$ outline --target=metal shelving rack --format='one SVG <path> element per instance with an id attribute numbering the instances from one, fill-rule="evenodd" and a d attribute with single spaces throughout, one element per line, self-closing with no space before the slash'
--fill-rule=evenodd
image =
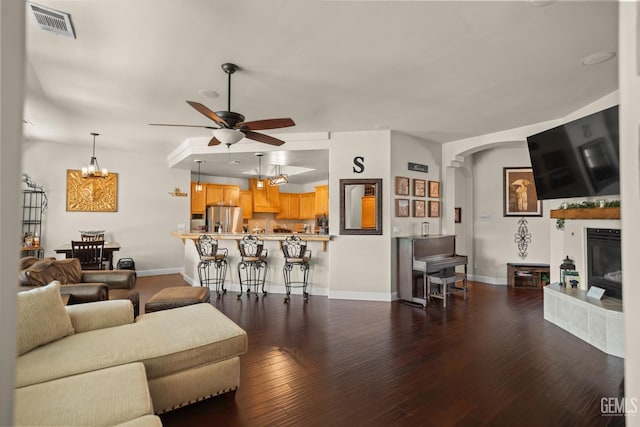
<path id="1" fill-rule="evenodd" d="M 35 256 L 42 259 L 44 253 L 44 249 L 39 243 L 39 239 L 42 235 L 42 217 L 43 213 L 46 208 L 46 197 L 44 191 L 38 190 L 23 190 L 22 228 L 21 236 L 23 240 L 21 248 L 21 256 Z M 29 235 L 32 239 L 32 244 L 28 246 L 26 240 Z M 33 241 L 34 236 L 38 239 Z"/>

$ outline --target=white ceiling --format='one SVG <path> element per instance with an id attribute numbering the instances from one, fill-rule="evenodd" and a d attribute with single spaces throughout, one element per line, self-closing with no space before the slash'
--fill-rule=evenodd
<path id="1" fill-rule="evenodd" d="M 146 0 L 96 0 L 42 1 L 36 3 L 71 14 L 76 40 L 36 29 L 31 15 L 27 16 L 27 78 L 25 116 L 32 124 L 25 126 L 26 139 L 80 145 L 89 152 L 92 132 L 98 132 L 97 151 L 108 148 L 136 151 L 154 150 L 169 154 L 188 138 L 211 138 L 209 129 L 154 127 L 147 123 L 213 124 L 186 104 L 185 100 L 199 101 L 215 111 L 227 110 L 227 80 L 219 65 L 230 61 L 242 67 L 233 77 L 231 108 L 251 120 L 291 116 L 297 126 L 270 133 L 286 139 L 288 133 L 391 129 L 441 143 L 561 117 L 617 89 L 617 59 L 599 65 L 586 66 L 580 61 L 592 52 L 617 50 L 617 2 L 564 1 L 537 8 L 527 1 L 410 1 L 192 0 L 170 1 Z M 225 166 L 228 153 L 204 156 L 203 173 L 232 176 L 244 168 Z M 328 156 L 301 155 L 309 167 L 321 169 L 312 178 L 299 175 L 296 182 L 313 181 L 328 170 Z M 252 153 L 234 156 L 246 165 L 257 163 Z M 221 93 L 215 100 L 198 94 L 204 88 Z M 231 148 L 240 151 L 244 141 Z"/>

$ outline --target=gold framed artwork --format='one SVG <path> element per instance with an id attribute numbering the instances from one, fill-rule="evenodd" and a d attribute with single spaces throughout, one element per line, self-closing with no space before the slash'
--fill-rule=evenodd
<path id="1" fill-rule="evenodd" d="M 409 194 L 409 178 L 407 177 L 396 177 L 395 182 L 395 194 L 398 195 L 408 196 Z"/>
<path id="2" fill-rule="evenodd" d="M 429 217 L 440 217 L 440 202 L 438 201 L 433 201 L 429 200 L 428 205 Z"/>
<path id="3" fill-rule="evenodd" d="M 531 167 L 504 167 L 503 172 L 503 217 L 514 216 L 520 217 L 525 216 L 542 216 L 542 202 L 538 199 L 532 169 Z"/>
<path id="4" fill-rule="evenodd" d="M 440 182 L 438 181 L 428 181 L 429 189 L 429 197 L 434 198 L 439 198 L 440 196 Z"/>
<path id="5" fill-rule="evenodd" d="M 454 207 L 454 222 L 457 223 L 461 223 L 461 209 L 460 207 L 456 207 L 455 209 Z"/>
<path id="6" fill-rule="evenodd" d="M 426 204 L 425 200 L 413 200 L 413 217 L 425 217 L 426 215 Z"/>
<path id="7" fill-rule="evenodd" d="M 421 179 L 413 179 L 413 196 L 418 197 L 425 197 L 426 195 L 426 181 Z"/>
<path id="8" fill-rule="evenodd" d="M 117 197 L 118 177 L 117 173 L 110 172 L 106 178 L 83 178 L 80 170 L 67 170 L 66 210 L 70 212 L 117 212 Z"/>
<path id="9" fill-rule="evenodd" d="M 409 199 L 396 199 L 395 204 L 395 209 L 396 217 L 409 217 Z"/>

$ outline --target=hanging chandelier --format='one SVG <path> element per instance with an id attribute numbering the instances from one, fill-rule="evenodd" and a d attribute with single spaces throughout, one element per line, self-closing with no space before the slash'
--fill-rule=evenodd
<path id="1" fill-rule="evenodd" d="M 269 178 L 269 185 L 274 186 L 282 185 L 288 183 L 288 175 L 286 174 L 281 173 L 280 166 L 281 165 L 276 165 L 276 174 L 273 176 Z"/>
<path id="2" fill-rule="evenodd" d="M 90 133 L 93 137 L 93 149 L 91 159 L 89 165 L 86 167 L 82 167 L 81 172 L 83 178 L 106 178 L 108 175 L 108 168 L 100 168 L 97 159 L 95 155 L 95 137 L 99 135 L 98 133 Z"/>

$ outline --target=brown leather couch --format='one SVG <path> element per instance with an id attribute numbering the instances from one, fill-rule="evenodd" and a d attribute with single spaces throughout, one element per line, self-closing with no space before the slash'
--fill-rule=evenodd
<path id="1" fill-rule="evenodd" d="M 54 258 L 39 259 L 34 257 L 24 257 L 20 261 L 19 285 L 21 289 L 30 289 L 36 286 L 44 286 L 56 280 L 62 284 L 61 292 L 68 305 L 106 300 L 123 299 L 128 299 L 133 303 L 135 316 L 139 315 L 139 293 L 134 289 L 137 276 L 134 270 L 82 270 L 78 259 L 72 258 L 58 260 Z"/>

